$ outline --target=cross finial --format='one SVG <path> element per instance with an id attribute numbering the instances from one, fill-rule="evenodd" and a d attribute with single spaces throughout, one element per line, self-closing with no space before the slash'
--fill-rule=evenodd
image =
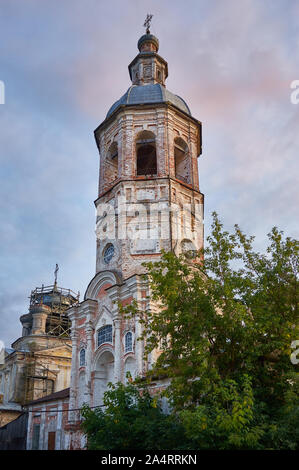
<path id="1" fill-rule="evenodd" d="M 55 279 L 55 284 L 57 284 L 57 275 L 59 268 L 57 263 L 56 266 L 54 273 Z"/>
<path id="2" fill-rule="evenodd" d="M 146 28 L 146 33 L 149 34 L 150 32 L 150 24 L 153 17 L 153 15 L 151 14 L 147 14 L 145 21 L 143 26 Z"/>

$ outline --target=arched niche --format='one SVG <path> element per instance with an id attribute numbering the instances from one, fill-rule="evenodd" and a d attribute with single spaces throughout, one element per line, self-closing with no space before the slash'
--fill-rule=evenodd
<path id="1" fill-rule="evenodd" d="M 79 373 L 78 388 L 78 405 L 79 409 L 83 404 L 84 402 L 85 386 L 85 372 L 83 371 Z"/>
<path id="2" fill-rule="evenodd" d="M 183 239 L 181 242 L 181 252 L 187 255 L 192 258 L 196 256 L 197 252 L 196 246 L 194 244 L 191 240 L 187 239 Z"/>
<path id="3" fill-rule="evenodd" d="M 157 166 L 156 143 L 155 134 L 150 131 L 143 131 L 137 134 L 136 141 L 136 172 L 137 176 L 157 175 Z"/>
<path id="4" fill-rule="evenodd" d="M 116 141 L 114 141 L 109 147 L 107 153 L 106 152 L 105 166 L 105 170 L 104 179 L 107 183 L 111 183 L 118 178 L 118 164 L 119 160 L 118 155 L 118 145 Z"/>
<path id="5" fill-rule="evenodd" d="M 188 148 L 187 144 L 182 138 L 178 137 L 174 139 L 174 151 L 175 173 L 175 177 L 179 180 L 188 184 L 192 183 L 191 182 L 191 177 L 190 172 L 191 168 Z"/>
<path id="6" fill-rule="evenodd" d="M 109 382 L 114 382 L 114 358 L 113 353 L 109 350 L 105 350 L 97 359 L 95 364 L 94 377 L 94 405 L 98 406 L 103 404 L 103 400 L 104 392 L 107 391 L 107 386 Z"/>

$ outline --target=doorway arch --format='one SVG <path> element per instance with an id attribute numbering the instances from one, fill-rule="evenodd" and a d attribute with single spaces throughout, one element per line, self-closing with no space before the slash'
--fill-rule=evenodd
<path id="1" fill-rule="evenodd" d="M 114 382 L 114 357 L 113 353 L 109 350 L 105 350 L 100 355 L 96 361 L 95 365 L 94 376 L 94 391 L 93 396 L 94 406 L 99 406 L 103 404 L 104 391 L 107 391 L 107 386 L 109 382 Z"/>

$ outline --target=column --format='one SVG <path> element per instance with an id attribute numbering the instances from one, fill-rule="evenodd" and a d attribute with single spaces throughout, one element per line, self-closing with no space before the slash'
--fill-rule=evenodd
<path id="1" fill-rule="evenodd" d="M 136 357 L 137 373 L 138 377 L 143 375 L 143 340 L 138 340 L 138 338 L 140 338 L 142 334 L 142 327 L 138 317 L 137 315 L 136 320 L 135 328 L 136 340 Z"/>
<path id="2" fill-rule="evenodd" d="M 41 410 L 40 432 L 40 439 L 39 446 L 39 450 L 47 450 L 47 448 L 46 431 L 45 427 L 46 423 L 46 408 L 44 405 Z"/>
<path id="3" fill-rule="evenodd" d="M 32 446 L 32 435 L 33 433 L 31 427 L 32 429 L 32 427 L 33 407 L 29 407 L 28 410 L 28 416 L 27 431 L 27 435 L 26 450 L 31 450 Z"/>
<path id="4" fill-rule="evenodd" d="M 63 402 L 61 402 L 58 407 L 57 417 L 56 436 L 56 450 L 61 450 L 62 448 L 62 425 L 63 411 L 62 413 L 63 407 Z"/>
<path id="5" fill-rule="evenodd" d="M 76 408 L 77 387 L 78 357 L 78 336 L 77 332 L 73 328 L 73 321 L 72 324 L 72 330 L 71 334 L 72 346 L 72 357 L 71 374 L 70 387 L 70 391 L 69 410 L 72 410 Z M 69 421 L 73 422 L 76 421 L 76 411 L 69 411 Z"/>
<path id="6" fill-rule="evenodd" d="M 114 374 L 115 382 L 120 381 L 121 381 L 121 320 L 117 317 L 114 321 L 114 328 L 115 332 L 114 341 L 115 341 L 114 346 Z"/>
<path id="7" fill-rule="evenodd" d="M 138 376 L 143 376 L 144 372 L 144 366 L 143 368 L 144 360 L 143 356 L 144 352 L 144 340 L 137 340 L 141 337 L 143 329 L 137 314 L 135 321 L 135 335 L 136 339 L 135 344 L 136 372 Z M 147 290 L 147 281 L 141 281 L 137 276 L 133 276 L 128 282 L 128 287 L 134 298 L 137 302 L 138 306 L 138 309 L 143 310 L 148 308 L 142 297 L 141 292 L 143 290 Z"/>
<path id="8" fill-rule="evenodd" d="M 92 342 L 94 330 L 92 324 L 93 323 L 89 320 L 86 325 L 86 338 L 87 342 L 86 349 L 86 354 L 85 358 L 86 362 L 85 373 L 85 386 L 84 401 L 90 405 L 91 403 L 91 374 L 92 352 Z"/>

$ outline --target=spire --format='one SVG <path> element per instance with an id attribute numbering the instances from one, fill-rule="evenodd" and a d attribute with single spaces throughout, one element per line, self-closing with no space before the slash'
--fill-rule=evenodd
<path id="1" fill-rule="evenodd" d="M 159 41 L 157 37 L 150 33 L 150 28 L 153 15 L 148 13 L 143 25 L 146 29 L 146 33 L 139 38 L 138 45 L 139 53 L 131 63 L 129 66 L 130 77 L 134 85 L 159 84 L 165 86 L 165 81 L 168 75 L 167 62 L 162 57 L 158 55 L 159 45 Z"/>

